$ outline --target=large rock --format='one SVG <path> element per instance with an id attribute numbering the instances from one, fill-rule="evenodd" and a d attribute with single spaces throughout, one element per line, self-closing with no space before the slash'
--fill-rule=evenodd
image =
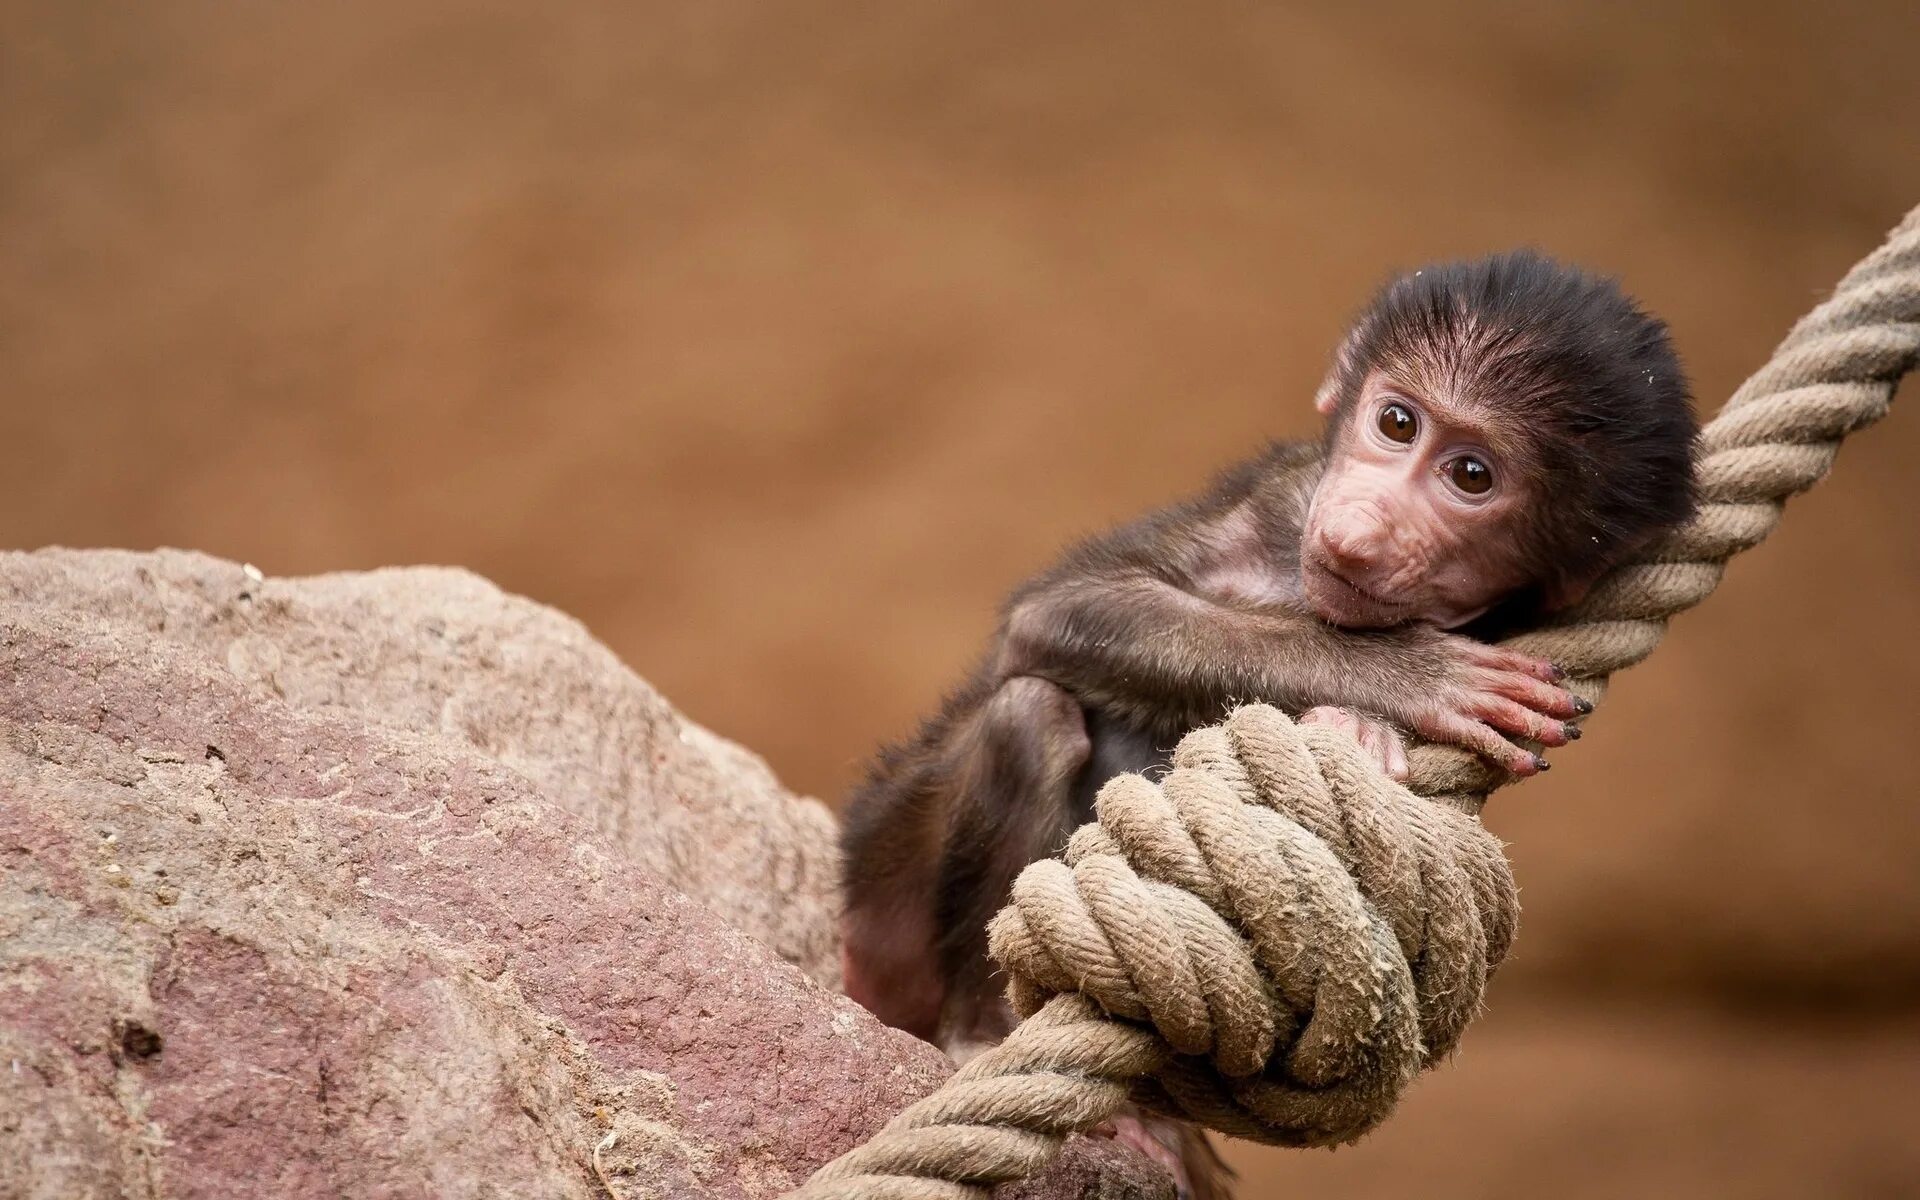
<path id="1" fill-rule="evenodd" d="M 0 597 L 18 604 L 100 621 L 143 650 L 153 639 L 173 643 L 295 710 L 338 713 L 385 728 L 436 735 L 499 762 L 529 780 L 543 797 L 586 820 L 632 862 L 694 898 L 822 983 L 836 984 L 834 820 L 821 804 L 789 796 L 759 758 L 686 719 L 571 618 L 456 569 L 415 567 L 286 580 L 257 578 L 238 565 L 193 552 L 49 551 L 0 554 Z"/>
<path id="2" fill-rule="evenodd" d="M 944 1077 L 946 1060 L 805 977 L 829 973 L 827 820 L 809 803 L 788 798 L 752 758 L 689 726 L 566 620 L 453 571 L 261 582 L 228 565 L 193 556 L 53 553 L 0 559 L 0 1186 L 0 1196 L 529 1196 L 764 1197 L 779 1193 Z M 1083 1143 L 1038 1194 L 1145 1196 L 1166 1186 L 1137 1156 Z"/>

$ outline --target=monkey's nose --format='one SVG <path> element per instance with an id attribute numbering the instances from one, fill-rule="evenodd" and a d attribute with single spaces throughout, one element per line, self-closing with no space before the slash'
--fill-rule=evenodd
<path id="1" fill-rule="evenodd" d="M 1383 539 L 1373 535 L 1372 531 L 1351 525 L 1334 525 L 1321 529 L 1319 541 L 1321 551 L 1329 563 L 1343 572 L 1364 575 L 1373 570 L 1381 560 Z"/>

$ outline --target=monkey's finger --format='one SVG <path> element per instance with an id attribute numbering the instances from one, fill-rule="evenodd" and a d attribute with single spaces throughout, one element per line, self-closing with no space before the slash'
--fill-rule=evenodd
<path id="1" fill-rule="evenodd" d="M 1487 723 L 1504 732 L 1534 740 L 1548 746 L 1562 746 L 1577 737 L 1577 731 L 1571 731 L 1565 722 L 1553 719 L 1514 701 L 1495 695 L 1484 696 L 1475 707 L 1475 714 Z"/>
<path id="2" fill-rule="evenodd" d="M 1522 674 L 1508 672 L 1486 675 L 1487 690 L 1507 699 L 1518 702 L 1539 713 L 1564 720 L 1591 710 L 1591 705 L 1563 689 Z"/>
<path id="3" fill-rule="evenodd" d="M 1549 768 L 1545 759 L 1516 745 L 1485 723 L 1449 714 L 1437 717 L 1419 727 L 1418 732 L 1431 740 L 1455 744 L 1479 754 L 1517 776 L 1527 777 Z"/>
<path id="4" fill-rule="evenodd" d="M 1548 683 L 1559 683 L 1567 678 L 1567 672 L 1549 660 L 1502 647 L 1476 642 L 1475 657 L 1480 664 L 1501 671 L 1524 675 Z"/>
<path id="5" fill-rule="evenodd" d="M 1367 755 L 1384 770 L 1388 769 L 1388 756 L 1386 739 L 1380 726 L 1374 721 L 1366 721 L 1361 723 L 1356 736 L 1360 745 Z"/>
<path id="6" fill-rule="evenodd" d="M 1382 735 L 1386 745 L 1386 756 L 1385 767 L 1390 778 L 1404 783 L 1409 777 L 1409 767 L 1404 740 L 1397 731 L 1384 730 Z"/>

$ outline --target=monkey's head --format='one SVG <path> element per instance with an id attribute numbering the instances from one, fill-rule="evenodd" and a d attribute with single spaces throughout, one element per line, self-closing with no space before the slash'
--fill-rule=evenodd
<path id="1" fill-rule="evenodd" d="M 1458 627 L 1510 596 L 1527 592 L 1544 611 L 1574 603 L 1609 568 L 1692 513 L 1695 425 L 1687 384 L 1663 323 L 1643 311 L 1613 283 L 1526 251 L 1416 270 L 1384 287 L 1347 336 L 1315 404 L 1329 416 L 1324 470 L 1312 498 L 1300 551 L 1307 599 L 1325 620 L 1347 627 L 1385 627 L 1413 619 Z"/>

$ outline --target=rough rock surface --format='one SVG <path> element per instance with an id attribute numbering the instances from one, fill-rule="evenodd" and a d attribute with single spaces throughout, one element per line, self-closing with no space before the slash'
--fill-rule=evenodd
<path id="1" fill-rule="evenodd" d="M 50 551 L 0 554 L 0 599 L 101 621 L 130 638 L 145 636 L 176 643 L 293 709 L 342 713 L 389 728 L 441 735 L 501 763 L 527 779 L 542 796 L 588 821 L 631 861 L 709 908 L 825 984 L 838 984 L 837 945 L 832 934 L 835 880 L 834 821 L 822 804 L 789 796 L 758 757 L 688 721 L 574 620 L 459 569 L 417 567 L 288 579 L 257 579 L 239 565 L 192 552 Z"/>
<path id="2" fill-rule="evenodd" d="M 780 961 L 768 943 L 819 973 L 832 949 L 816 890 L 782 913 L 783 888 L 818 886 L 831 861 L 797 849 L 831 833 L 822 813 L 787 797 L 752 758 L 687 725 L 568 621 L 456 572 L 395 572 L 260 584 L 234 567 L 196 556 L 51 553 L 0 557 L 0 1196 L 528 1196 L 763 1197 L 777 1194 L 943 1077 L 946 1061 Z M 1030 1195 L 1144 1197 L 1166 1189 L 1149 1166 L 1113 1147 L 1085 1145 Z M 687 852 L 698 843 L 730 864 L 730 883 Z"/>

